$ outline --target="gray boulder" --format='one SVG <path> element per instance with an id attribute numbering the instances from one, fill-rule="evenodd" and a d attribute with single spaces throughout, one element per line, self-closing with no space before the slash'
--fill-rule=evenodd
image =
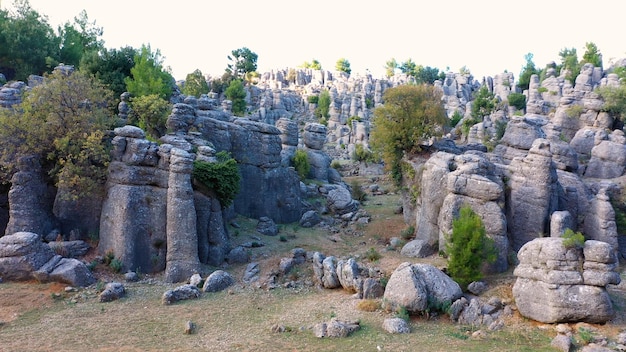
<path id="1" fill-rule="evenodd" d="M 99 302 L 108 302 L 119 299 L 125 296 L 126 292 L 125 288 L 122 283 L 115 282 L 111 282 L 106 284 L 105 289 L 100 293 L 99 298 Z"/>
<path id="2" fill-rule="evenodd" d="M 622 176 L 626 167 L 626 145 L 607 140 L 605 140 L 594 146 L 591 152 L 591 158 L 585 170 L 585 177 L 592 178 L 600 178 L 604 179 Z"/>
<path id="3" fill-rule="evenodd" d="M 0 275 L 4 280 L 19 281 L 32 279 L 32 273 L 38 270 L 51 260 L 55 255 L 48 245 L 42 242 L 40 236 L 34 233 L 26 232 L 18 232 L 11 235 L 6 235 L 0 238 Z"/>
<path id="4" fill-rule="evenodd" d="M 517 278 L 513 288 L 513 293 L 519 312 L 524 316 L 544 323 L 575 322 L 603 323 L 612 318 L 614 314 L 612 303 L 605 285 L 620 283 L 620 277 L 615 271 L 617 260 L 615 253 L 609 244 L 603 242 L 590 240 L 586 241 L 582 249 L 577 247 L 565 248 L 562 238 L 548 237 L 536 239 L 524 245 L 518 253 L 519 264 L 513 273 Z"/>
<path id="5" fill-rule="evenodd" d="M 256 231 L 264 235 L 269 236 L 275 236 L 277 235 L 279 231 L 278 227 L 271 218 L 267 217 L 261 217 L 258 222 L 256 226 Z"/>
<path id="6" fill-rule="evenodd" d="M 381 283 L 379 279 L 373 278 L 364 278 L 362 286 L 362 299 L 376 299 L 381 298 L 384 294 L 385 290 Z"/>
<path id="7" fill-rule="evenodd" d="M 227 256 L 226 261 L 230 264 L 246 263 L 250 261 L 250 256 L 247 250 L 242 246 L 237 246 L 230 251 Z"/>
<path id="8" fill-rule="evenodd" d="M 328 192 L 327 199 L 327 206 L 330 211 L 335 214 L 339 215 L 343 215 L 352 212 L 357 211 L 359 203 L 352 198 L 350 191 L 343 187 L 336 187 Z"/>
<path id="9" fill-rule="evenodd" d="M 47 264 L 32 274 L 40 281 L 45 282 L 51 281 L 65 283 L 72 286 L 81 287 L 85 287 L 95 283 L 97 281 L 91 272 L 84 263 L 76 259 L 70 258 L 62 258 L 52 267 Z"/>
<path id="10" fill-rule="evenodd" d="M 429 246 L 424 240 L 419 239 L 410 241 L 403 246 L 401 250 L 401 255 L 406 257 L 419 258 L 423 258 L 428 256 L 434 253 L 436 249 Z"/>
<path id="11" fill-rule="evenodd" d="M 428 264 L 420 264 L 402 263 L 392 274 L 386 286 L 383 298 L 389 304 L 392 309 L 402 306 L 412 313 L 417 313 L 422 312 L 429 308 L 429 305 L 442 306 L 446 304 L 450 304 L 462 296 L 462 291 L 459 285 L 448 276 L 440 270 Z"/>
<path id="12" fill-rule="evenodd" d="M 363 280 L 360 275 L 360 270 L 356 261 L 352 258 L 346 260 L 339 260 L 336 270 L 339 282 L 344 289 L 350 292 L 362 294 L 362 288 Z"/>
<path id="13" fill-rule="evenodd" d="M 58 254 L 64 257 L 73 258 L 78 258 L 84 256 L 89 250 L 91 248 L 89 244 L 84 241 L 80 240 L 76 240 L 74 241 L 57 241 L 49 242 L 48 244 L 53 251 Z"/>
<path id="14" fill-rule="evenodd" d="M 403 334 L 410 333 L 410 326 L 407 321 L 401 318 L 386 318 L 383 322 L 383 329 L 389 333 L 394 334 Z"/>
<path id="15" fill-rule="evenodd" d="M 321 218 L 318 212 L 314 210 L 309 210 L 303 214 L 299 222 L 299 225 L 304 228 L 309 228 L 313 227 L 321 222 Z"/>
<path id="16" fill-rule="evenodd" d="M 327 337 L 332 338 L 343 338 L 360 329 L 360 325 L 358 321 L 343 321 L 333 318 L 328 323 L 324 323 L 316 324 L 313 328 L 314 335 L 319 338 Z"/>
<path id="17" fill-rule="evenodd" d="M 322 284 L 324 288 L 332 289 L 336 288 L 341 287 L 341 284 L 338 277 L 337 272 L 337 261 L 334 256 L 330 256 L 323 259 L 322 263 L 323 273 L 322 280 Z"/>
<path id="18" fill-rule="evenodd" d="M 231 286 L 236 282 L 232 275 L 222 270 L 217 270 L 208 276 L 205 281 L 203 288 L 203 292 L 218 292 L 223 290 Z"/>
<path id="19" fill-rule="evenodd" d="M 611 203 L 606 188 L 602 188 L 591 201 L 585 215 L 585 219 L 583 224 L 582 231 L 588 239 L 598 240 L 608 243 L 614 250 L 618 250 L 618 237 L 617 226 L 615 220 L 615 212 Z"/>
<path id="20" fill-rule="evenodd" d="M 303 136 L 303 141 L 306 147 L 315 150 L 322 150 L 326 141 L 327 128 L 323 125 L 318 123 L 309 123 L 305 125 Z"/>
<path id="21" fill-rule="evenodd" d="M 163 294 L 162 299 L 162 303 L 165 305 L 169 305 L 178 302 L 178 301 L 199 298 L 201 294 L 200 290 L 195 286 L 190 284 L 186 284 L 167 291 Z"/>
<path id="22" fill-rule="evenodd" d="M 259 263 L 255 262 L 252 262 L 247 265 L 243 275 L 242 281 L 247 284 L 249 284 L 253 282 L 260 280 L 259 279 L 260 272 Z"/>

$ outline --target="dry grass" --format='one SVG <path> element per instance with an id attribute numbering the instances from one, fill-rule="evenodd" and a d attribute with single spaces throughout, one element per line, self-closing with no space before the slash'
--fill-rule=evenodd
<path id="1" fill-rule="evenodd" d="M 382 321 L 394 313 L 380 310 L 378 301 L 358 300 L 344 290 L 323 290 L 312 287 L 283 288 L 267 291 L 238 285 L 224 292 L 203 295 L 198 299 L 165 306 L 161 304 L 161 294 L 175 285 L 163 284 L 160 274 L 138 283 L 126 284 L 128 296 L 115 302 L 99 303 L 94 287 L 75 293 L 66 293 L 60 284 L 0 283 L 0 351 L 229 351 L 376 351 L 378 346 L 383 351 L 551 351 L 549 345 L 554 333 L 517 315 L 508 321 L 504 331 L 487 332 L 485 339 L 475 340 L 470 337 L 475 328 L 454 324 L 444 315 L 433 318 L 413 317 L 411 322 L 412 334 L 390 335 L 382 330 Z M 262 277 L 278 266 L 279 259 L 295 247 L 337 256 L 352 255 L 359 257 L 361 262 L 378 267 L 388 276 L 401 262 L 418 260 L 400 257 L 398 250 L 388 250 L 382 238 L 398 236 L 405 227 L 401 214 L 392 214 L 398 203 L 398 195 L 389 194 L 380 196 L 370 196 L 365 205 L 373 220 L 365 227 L 338 234 L 316 229 L 304 229 L 292 224 L 282 226 L 278 237 L 259 236 L 266 246 L 250 249 L 253 259 L 260 263 Z M 345 339 L 316 339 L 311 330 L 314 325 L 332 318 L 360 321 L 362 329 Z M 486 278 L 492 289 L 486 294 L 510 299 L 511 273 Z M 240 218 L 236 220 L 241 227 L 233 238 L 234 244 L 250 241 L 257 221 Z M 375 263 L 364 262 L 364 255 L 369 248 L 374 248 L 383 256 Z M 122 280 L 121 275 L 99 269 L 95 271 L 103 281 Z M 624 292 L 619 290 L 610 292 L 619 302 L 619 313 L 624 315 Z M 446 265 L 444 258 L 434 257 L 419 260 L 442 268 Z M 236 277 L 241 277 L 245 264 L 225 268 Z M 311 267 L 301 267 L 292 274 L 299 277 L 310 275 Z M 184 334 L 187 321 L 192 321 L 196 327 L 194 335 Z M 285 333 L 271 332 L 274 326 L 284 326 Z M 281 243 L 279 235 L 283 235 L 289 240 Z"/>

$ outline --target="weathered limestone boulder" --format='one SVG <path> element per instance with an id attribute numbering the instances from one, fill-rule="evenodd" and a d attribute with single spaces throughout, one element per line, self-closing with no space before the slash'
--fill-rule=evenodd
<path id="1" fill-rule="evenodd" d="M 281 132 L 280 138 L 282 143 L 281 158 L 281 165 L 287 167 L 291 165 L 291 160 L 297 149 L 298 143 L 298 126 L 296 121 L 285 118 L 282 118 L 276 121 L 276 126 Z"/>
<path id="2" fill-rule="evenodd" d="M 576 229 L 576 225 L 572 216 L 569 211 L 556 211 L 551 214 L 550 221 L 550 237 L 561 237 L 566 229 Z"/>
<path id="3" fill-rule="evenodd" d="M 528 114 L 523 117 L 512 117 L 508 124 L 505 132 L 501 140 L 501 143 L 496 146 L 494 153 L 502 158 L 505 162 L 509 162 L 516 157 L 522 157 L 526 155 L 527 151 L 531 149 L 534 139 L 547 137 L 541 127 L 547 123 L 541 115 Z"/>
<path id="4" fill-rule="evenodd" d="M 359 205 L 358 201 L 354 200 L 349 190 L 343 187 L 339 186 L 329 191 L 326 198 L 327 200 L 327 207 L 333 214 L 342 215 L 353 212 L 357 210 Z"/>
<path id="5" fill-rule="evenodd" d="M 257 223 L 256 227 L 256 231 L 264 235 L 269 236 L 275 236 L 278 234 L 279 230 L 277 225 L 276 224 L 271 218 L 267 217 L 261 217 Z"/>
<path id="6" fill-rule="evenodd" d="M 185 280 L 193 274 L 200 271 L 200 262 L 198 256 L 198 243 L 194 197 L 191 179 L 191 175 L 193 168 L 193 157 L 188 153 L 174 147 L 171 151 L 167 196 L 167 205 L 166 209 L 167 219 L 167 247 L 165 277 L 165 282 L 180 282 Z"/>
<path id="7" fill-rule="evenodd" d="M 337 274 L 337 259 L 332 256 L 326 257 L 321 253 L 315 252 L 312 258 L 313 268 L 315 276 L 315 281 L 321 286 L 325 288 L 332 289 L 342 287 Z"/>
<path id="8" fill-rule="evenodd" d="M 86 255 L 91 247 L 87 242 L 80 240 L 76 240 L 74 241 L 54 241 L 48 243 L 49 247 L 56 253 L 68 258 L 78 258 Z"/>
<path id="9" fill-rule="evenodd" d="M 422 312 L 429 308 L 429 304 L 440 306 L 446 303 L 450 303 L 458 299 L 462 296 L 462 291 L 459 285 L 448 276 L 440 270 L 428 264 L 412 264 L 407 262 L 400 264 L 392 274 L 387 284 L 383 298 L 389 304 L 391 309 L 395 309 L 400 306 L 404 307 L 411 313 L 415 313 Z"/>
<path id="10" fill-rule="evenodd" d="M 509 182 L 510 193 L 507 205 L 507 216 L 508 230 L 512 248 L 517 251 L 527 242 L 547 232 L 549 221 L 549 216 L 558 204 L 557 181 L 557 175 L 552 160 L 549 141 L 544 139 L 536 139 L 526 157 L 514 159 L 510 165 L 511 178 Z"/>
<path id="11" fill-rule="evenodd" d="M 608 139 L 608 135 L 604 129 L 600 129 L 588 127 L 577 130 L 572 138 L 570 142 L 570 146 L 579 154 L 587 157 L 591 157 L 591 153 L 593 148 L 598 145 L 603 141 Z"/>
<path id="12" fill-rule="evenodd" d="M 11 108 L 15 105 L 21 104 L 22 98 L 22 92 L 27 85 L 23 82 L 19 81 L 15 81 L 6 84 L 0 87 L 0 108 Z"/>
<path id="13" fill-rule="evenodd" d="M 0 238 L 0 278 L 18 281 L 36 279 L 42 282 L 60 282 L 75 286 L 89 286 L 96 281 L 88 268 L 79 260 L 68 258 L 63 258 L 59 255 L 55 255 L 51 248 L 43 242 L 38 234 L 27 232 L 18 232 L 11 235 L 6 235 Z"/>
<path id="14" fill-rule="evenodd" d="M 360 271 L 359 267 L 356 261 L 352 258 L 346 260 L 339 260 L 337 264 L 336 270 L 339 283 L 345 290 L 359 294 L 363 294 L 362 293 L 363 278 L 361 278 Z"/>
<path id="15" fill-rule="evenodd" d="M 327 322 L 316 324 L 313 328 L 314 335 L 319 338 L 327 337 L 332 338 L 342 338 L 346 337 L 353 332 L 360 329 L 360 325 L 358 321 L 343 321 L 333 318 L 330 322 L 326 323 Z"/>
<path id="16" fill-rule="evenodd" d="M 407 321 L 401 318 L 395 317 L 397 318 L 386 318 L 383 322 L 383 329 L 388 332 L 392 334 L 401 334 L 410 333 L 410 327 Z"/>
<path id="17" fill-rule="evenodd" d="M 196 223 L 198 238 L 198 256 L 201 263 L 217 266 L 224 262 L 231 247 L 230 238 L 228 234 L 226 223 L 220 202 L 216 197 L 209 196 L 197 190 L 194 194 L 194 204 L 196 212 Z"/>
<path id="18" fill-rule="evenodd" d="M 145 140 L 145 133 L 139 128 L 132 126 L 126 126 L 115 130 L 116 135 L 113 139 L 112 161 L 109 166 L 105 197 L 100 218 L 100 239 L 98 250 L 101 255 L 111 252 L 122 262 L 124 270 L 141 270 L 148 273 L 162 271 L 165 267 L 167 244 L 167 198 L 169 161 L 171 145 L 165 144 L 158 146 Z"/>
<path id="19" fill-rule="evenodd" d="M 626 167 L 626 144 L 605 140 L 592 148 L 591 153 L 591 158 L 585 171 L 585 177 L 592 178 L 601 178 L 603 179 L 619 177 L 623 174 Z"/>
<path id="20" fill-rule="evenodd" d="M 116 282 L 110 282 L 105 285 L 105 289 L 100 293 L 99 298 L 99 302 L 110 302 L 124 297 L 126 292 L 125 288 L 122 283 Z"/>
<path id="21" fill-rule="evenodd" d="M 318 212 L 314 210 L 309 210 L 304 213 L 301 218 L 299 222 L 299 225 L 304 228 L 309 228 L 313 227 L 321 222 L 321 218 Z"/>
<path id="22" fill-rule="evenodd" d="M 199 298 L 201 296 L 201 292 L 198 287 L 190 284 L 185 284 L 172 289 L 165 292 L 162 297 L 162 303 L 165 305 L 169 305 L 182 300 L 186 300 Z"/>
<path id="23" fill-rule="evenodd" d="M 585 215 L 582 231 L 586 238 L 605 242 L 609 244 L 614 250 L 618 250 L 618 237 L 617 228 L 615 220 L 615 213 L 606 189 L 602 188 L 591 202 L 589 207 Z"/>
<path id="24" fill-rule="evenodd" d="M 18 232 L 33 232 L 45 236 L 58 226 L 57 222 L 52 212 L 52 207 L 54 199 L 54 190 L 45 183 L 40 163 L 37 157 L 33 156 L 25 156 L 19 158 L 17 162 L 18 171 L 11 177 L 11 187 L 8 194 L 9 212 L 9 220 L 4 233 L 8 235 Z"/>
<path id="25" fill-rule="evenodd" d="M 205 281 L 203 287 L 203 292 L 218 292 L 223 290 L 234 284 L 235 280 L 233 276 L 226 272 L 222 270 L 217 270 L 209 275 Z"/>
<path id="26" fill-rule="evenodd" d="M 519 264 L 513 272 L 517 279 L 513 287 L 513 293 L 519 313 L 524 316 L 544 323 L 575 322 L 604 323 L 614 316 L 612 302 L 605 287 L 609 284 L 617 284 L 621 281 L 619 275 L 615 270 L 617 266 L 617 258 L 612 247 L 604 242 L 592 240 L 586 241 L 583 248 L 575 247 L 568 248 L 564 246 L 563 238 L 547 237 L 532 240 L 523 246 L 518 253 Z"/>

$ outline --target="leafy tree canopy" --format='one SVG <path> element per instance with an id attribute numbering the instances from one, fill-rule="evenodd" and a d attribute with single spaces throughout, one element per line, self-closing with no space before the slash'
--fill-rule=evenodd
<path id="1" fill-rule="evenodd" d="M 595 43 L 591 42 L 587 42 L 585 46 L 586 46 L 586 50 L 583 55 L 581 65 L 583 65 L 586 63 L 590 63 L 594 65 L 594 67 L 602 67 L 602 56 L 600 52 Z"/>
<path id="2" fill-rule="evenodd" d="M 238 79 L 233 79 L 228 87 L 225 92 L 225 96 L 232 101 L 232 111 L 234 115 L 239 116 L 244 116 L 246 109 L 246 103 L 245 99 L 247 94 L 244 88 L 242 81 Z"/>
<path id="3" fill-rule="evenodd" d="M 246 47 L 243 47 L 238 49 L 232 50 L 231 55 L 227 56 L 230 63 L 227 66 L 226 71 L 234 76 L 234 78 L 246 78 L 248 73 L 256 72 L 257 67 L 257 63 L 258 55 Z"/>
<path id="4" fill-rule="evenodd" d="M 167 130 L 166 125 L 167 120 L 172 108 L 171 104 L 156 94 L 151 94 L 132 98 L 131 101 L 131 105 L 132 109 L 129 117 L 131 123 L 136 125 L 144 130 L 151 139 L 156 140 L 166 134 Z"/>
<path id="5" fill-rule="evenodd" d="M 74 17 L 74 23 L 66 22 L 63 26 L 59 26 L 58 31 L 61 40 L 60 53 L 59 59 L 62 63 L 78 67 L 84 54 L 88 52 L 92 52 L 96 53 L 104 49 L 104 43 L 101 38 L 103 33 L 102 27 L 97 27 L 95 21 L 90 22 L 87 14 L 84 9 L 77 17 Z"/>
<path id="6" fill-rule="evenodd" d="M 302 65 L 303 68 L 309 68 L 315 70 L 320 70 L 322 69 L 322 65 L 321 64 L 317 59 L 313 59 L 312 62 L 305 61 Z"/>
<path id="7" fill-rule="evenodd" d="M 385 73 L 388 78 L 394 76 L 395 74 L 396 69 L 400 68 L 399 67 L 399 65 L 395 58 L 391 58 L 390 60 L 386 62 L 385 69 Z"/>
<path id="8" fill-rule="evenodd" d="M 568 72 L 565 77 L 569 81 L 573 84 L 580 71 L 580 65 L 578 59 L 577 52 L 575 48 L 563 48 L 559 53 L 561 60 L 560 70 L 567 70 Z"/>
<path id="9" fill-rule="evenodd" d="M 34 155 L 44 162 L 44 168 L 55 181 L 57 186 L 66 188 L 72 196 L 77 198 L 91 194 L 103 184 L 109 159 L 109 152 L 104 142 L 105 131 L 114 126 L 115 116 L 111 108 L 112 94 L 95 79 L 78 71 L 69 75 L 57 71 L 45 76 L 44 83 L 27 92 L 20 107 L 14 111 L 0 109 L 0 140 L 3 147 L 0 152 L 0 163 L 3 167 L 4 179 L 15 172 L 15 161 L 19 156 Z"/>
<path id="10" fill-rule="evenodd" d="M 373 128 L 370 137 L 371 146 L 374 150 L 380 153 L 387 169 L 391 171 L 395 182 L 398 186 L 402 179 L 402 174 L 400 162 L 405 153 L 412 153 L 419 152 L 422 144 L 432 137 L 440 135 L 447 120 L 446 114 L 441 101 L 441 92 L 431 85 L 403 85 L 387 89 L 383 96 L 384 104 L 374 109 Z"/>
<path id="11" fill-rule="evenodd" d="M 529 89 L 530 80 L 532 75 L 541 73 L 537 69 L 533 60 L 534 55 L 530 52 L 525 55 L 524 59 L 525 59 L 526 63 L 524 67 L 523 67 L 518 80 L 518 84 L 517 84 L 520 89 L 525 90 Z"/>
<path id="12" fill-rule="evenodd" d="M 337 71 L 346 73 L 346 74 L 350 75 L 351 72 L 350 63 L 347 59 L 343 58 L 340 58 L 336 63 L 335 68 Z"/>
<path id="13" fill-rule="evenodd" d="M 103 84 L 113 92 L 116 98 L 126 91 L 126 85 L 125 80 L 131 76 L 131 70 L 134 66 L 134 57 L 138 54 L 138 50 L 129 46 L 118 49 L 104 49 L 99 52 L 94 51 L 85 53 L 82 58 L 80 65 L 80 70 L 95 76 Z"/>
<path id="14" fill-rule="evenodd" d="M 150 45 L 143 45 L 133 59 L 134 65 L 131 69 L 131 77 L 125 79 L 127 90 L 132 96 L 137 97 L 147 95 L 155 94 L 164 99 L 169 100 L 172 93 L 173 78 L 170 73 L 165 70 L 162 65 L 162 58 L 159 50 L 152 52 Z"/>
<path id="15" fill-rule="evenodd" d="M 207 81 L 202 73 L 198 68 L 194 72 L 187 74 L 182 91 L 183 94 L 198 97 L 209 92 L 209 87 Z"/>

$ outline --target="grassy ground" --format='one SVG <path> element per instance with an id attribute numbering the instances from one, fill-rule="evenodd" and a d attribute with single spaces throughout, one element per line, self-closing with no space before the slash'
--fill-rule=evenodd
<path id="1" fill-rule="evenodd" d="M 65 292 L 65 286 L 57 284 L 0 283 L 0 351 L 188 351 L 199 350 L 222 351 L 531 351 L 553 351 L 549 342 L 555 334 L 552 326 L 534 323 L 514 314 L 502 331 L 490 332 L 483 328 L 484 334 L 480 339 L 471 336 L 478 328 L 456 325 L 445 315 L 428 318 L 419 315 L 411 318 L 412 333 L 404 335 L 390 335 L 382 330 L 382 321 L 393 314 L 384 311 L 364 312 L 356 308 L 357 300 L 344 290 L 322 290 L 309 285 L 295 288 L 278 288 L 270 291 L 237 285 L 224 292 L 203 294 L 201 298 L 166 306 L 160 303 L 164 291 L 175 286 L 163 283 L 160 275 L 145 276 L 141 282 L 125 284 L 128 297 L 109 303 L 99 303 L 95 286 L 75 292 Z M 250 249 L 253 259 L 261 263 L 262 275 L 278 266 L 279 259 L 296 246 L 328 255 L 356 255 L 364 263 L 378 267 L 389 275 L 400 262 L 410 261 L 387 247 L 387 238 L 398 235 L 406 227 L 400 214 L 394 214 L 400 198 L 394 193 L 369 198 L 364 205 L 373 218 L 370 224 L 335 233 L 328 230 L 300 228 L 292 224 L 282 226 L 278 237 L 260 237 L 267 246 Z M 332 318 L 360 321 L 362 329 L 345 339 L 316 339 L 311 330 L 312 326 Z M 510 299 L 510 288 L 513 278 L 510 272 L 487 278 L 491 288 L 487 294 Z M 231 233 L 235 244 L 250 241 L 256 221 L 238 218 L 239 229 Z M 611 290 L 618 314 L 623 315 L 626 308 L 623 290 Z M 597 327 L 612 336 L 625 326 L 619 318 L 615 323 Z M 103 281 L 124 280 L 120 275 L 99 268 L 96 272 Z M 371 263 L 364 257 L 370 247 L 382 255 L 378 261 Z M 438 266 L 445 266 L 445 261 L 437 256 L 420 260 Z M 225 268 L 237 277 L 241 277 L 245 264 Z M 197 327 L 192 335 L 184 334 L 186 321 L 193 321 Z M 307 266 L 296 273 L 305 277 L 311 270 Z M 272 332 L 273 326 L 283 326 L 286 332 Z"/>

